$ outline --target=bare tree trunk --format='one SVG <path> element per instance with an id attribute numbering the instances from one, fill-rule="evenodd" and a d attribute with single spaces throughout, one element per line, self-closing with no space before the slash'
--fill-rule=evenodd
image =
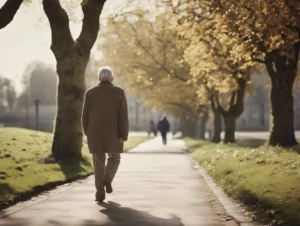
<path id="1" fill-rule="evenodd" d="M 211 106 L 214 116 L 214 120 L 213 124 L 214 126 L 213 133 L 212 142 L 217 143 L 219 143 L 221 140 L 222 124 L 222 120 L 221 113 L 216 109 L 215 102 L 212 98 L 211 101 Z"/>
<path id="2" fill-rule="evenodd" d="M 294 102 L 292 93 L 294 81 L 296 77 L 297 73 L 297 57 L 295 57 L 296 61 L 294 60 L 288 59 L 285 57 L 274 55 L 269 55 L 266 59 L 266 64 L 268 72 L 271 78 L 272 86 L 270 96 L 271 117 L 270 124 L 270 136 L 268 142 L 268 144 L 273 146 L 277 145 L 284 146 L 292 146 L 298 144 L 295 137 L 294 126 Z M 299 49 L 296 54 L 299 55 Z"/>
<path id="3" fill-rule="evenodd" d="M 224 143 L 234 143 L 236 142 L 235 138 L 235 134 L 236 122 L 237 116 L 234 114 L 227 114 L 223 115 L 224 119 L 225 131 Z"/>
<path id="4" fill-rule="evenodd" d="M 55 56 L 57 63 L 57 72 L 59 77 L 59 81 L 57 97 L 57 111 L 52 149 L 53 155 L 58 159 L 62 159 L 66 157 L 70 157 L 81 158 L 82 140 L 83 136 L 81 124 L 81 114 L 85 89 L 84 74 L 90 54 L 90 51 L 93 46 L 98 34 L 99 28 L 99 19 L 105 0 L 84 0 L 81 4 L 84 16 L 81 33 L 76 41 L 73 40 L 69 26 L 69 19 L 67 14 L 60 4 L 59 0 L 43 0 L 44 10 L 50 23 L 52 34 L 52 43 L 51 48 Z"/>
<path id="5" fill-rule="evenodd" d="M 231 100 L 230 101 L 229 108 L 227 111 L 223 109 L 219 102 L 218 97 L 217 99 L 217 103 L 219 112 L 220 112 L 224 119 L 225 132 L 225 136 L 224 143 L 232 143 L 236 142 L 235 138 L 236 120 L 242 113 L 244 109 L 244 95 L 246 87 L 246 80 L 242 78 L 238 78 L 237 81 L 238 85 L 238 89 L 236 91 L 232 92 Z"/>

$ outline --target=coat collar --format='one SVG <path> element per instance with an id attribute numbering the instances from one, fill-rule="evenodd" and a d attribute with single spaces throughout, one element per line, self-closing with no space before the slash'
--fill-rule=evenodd
<path id="1" fill-rule="evenodd" d="M 114 85 L 109 81 L 103 81 L 98 84 L 99 85 Z"/>

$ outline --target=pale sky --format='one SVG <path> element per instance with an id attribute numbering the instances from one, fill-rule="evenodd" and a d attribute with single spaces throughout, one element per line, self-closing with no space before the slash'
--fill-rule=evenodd
<path id="1" fill-rule="evenodd" d="M 40 0 L 33 0 L 34 3 L 24 4 L 22 5 L 14 19 L 6 28 L 0 30 L 0 76 L 6 77 L 14 80 L 19 93 L 20 91 L 22 74 L 29 63 L 36 60 L 55 66 L 56 61 L 50 49 L 51 41 L 51 31 Z M 81 28 L 81 24 L 82 12 L 79 4 L 80 0 L 61 0 L 61 3 L 68 12 L 68 14 L 73 13 L 70 17 L 75 21 L 70 23 L 73 37 L 77 38 Z M 108 0 L 103 10 L 101 17 L 106 17 L 108 13 L 118 12 L 123 8 L 127 0 Z M 1 0 L 0 7 L 5 3 Z"/>

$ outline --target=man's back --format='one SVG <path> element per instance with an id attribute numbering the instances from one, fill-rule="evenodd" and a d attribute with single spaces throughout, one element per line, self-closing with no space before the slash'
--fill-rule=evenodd
<path id="1" fill-rule="evenodd" d="M 121 155 L 119 154 L 123 152 L 123 142 L 127 141 L 129 129 L 126 95 L 122 89 L 112 85 L 113 77 L 113 70 L 107 66 L 99 69 L 98 73 L 100 84 L 97 86 L 92 88 L 86 92 L 82 115 L 82 124 L 84 132 L 87 137 L 89 149 L 93 156 L 93 160 L 95 179 L 95 185 L 97 190 L 95 196 L 95 201 L 102 202 L 106 197 L 105 193 L 113 193 L 112 182 L 117 172 L 120 163 Z"/>
<path id="2" fill-rule="evenodd" d="M 89 147 L 92 152 L 97 152 L 101 151 L 108 152 L 123 152 L 119 150 L 122 149 L 122 145 L 119 141 L 120 138 L 127 139 L 128 133 L 128 126 L 127 107 L 126 98 L 124 92 L 121 88 L 113 86 L 110 82 L 105 81 L 98 84 L 100 85 L 94 87 L 87 91 L 86 98 L 87 105 L 88 109 L 88 114 L 83 117 L 84 122 L 86 117 L 87 125 L 86 134 L 88 139 Z"/>

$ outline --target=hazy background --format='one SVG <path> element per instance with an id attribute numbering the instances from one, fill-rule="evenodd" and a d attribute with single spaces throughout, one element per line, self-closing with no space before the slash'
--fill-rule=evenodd
<path id="1" fill-rule="evenodd" d="M 0 30 L 0 47 L 1 51 L 0 58 L 1 65 L 0 70 L 0 76 L 12 79 L 19 94 L 21 92 L 22 84 L 22 75 L 27 66 L 33 61 L 41 61 L 44 63 L 49 64 L 55 67 L 55 57 L 50 49 L 51 41 L 51 33 L 49 24 L 43 9 L 41 1 L 34 0 L 32 3 L 22 4 L 13 21 L 4 29 Z M 80 5 L 81 0 L 61 0 L 61 3 L 68 13 L 71 19 L 70 24 L 72 34 L 75 39 L 78 36 L 81 29 L 81 25 L 82 13 Z M 104 23 L 107 16 L 112 13 L 118 13 L 125 8 L 130 1 L 130 5 L 135 5 L 140 1 L 116 0 L 108 0 L 101 16 L 101 22 Z M 0 4 L 0 8 L 5 3 L 1 1 Z M 93 55 L 96 56 L 95 49 L 93 49 Z"/>

